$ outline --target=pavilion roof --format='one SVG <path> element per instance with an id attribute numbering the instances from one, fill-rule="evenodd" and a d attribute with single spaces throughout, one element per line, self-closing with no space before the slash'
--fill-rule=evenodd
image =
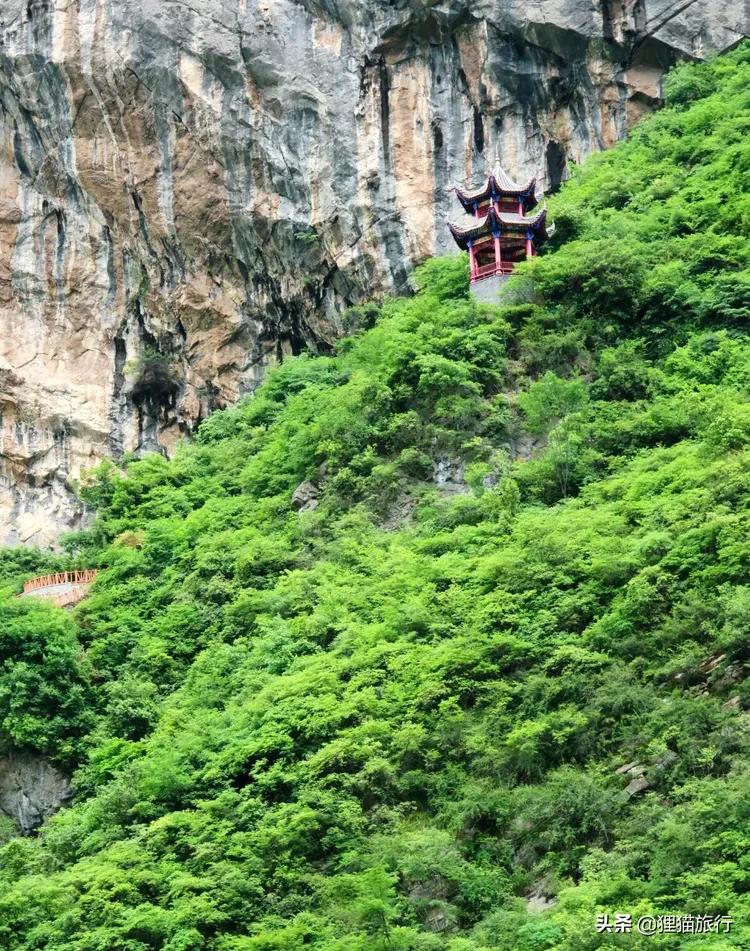
<path id="1" fill-rule="evenodd" d="M 505 196 L 517 198 L 523 197 L 535 201 L 536 178 L 532 177 L 525 184 L 514 182 L 502 166 L 498 163 L 483 185 L 473 190 L 466 190 L 456 187 L 456 193 L 461 203 L 467 211 L 476 203 L 480 203 L 490 199 L 493 195 L 501 197 Z"/>
<path id="2" fill-rule="evenodd" d="M 461 248 L 466 249 L 470 241 L 489 236 L 498 231 L 505 234 L 510 233 L 525 237 L 528 231 L 534 232 L 536 240 L 544 241 L 549 236 L 546 225 L 547 210 L 545 206 L 532 215 L 522 215 L 502 212 L 498 214 L 494 207 L 490 207 L 486 216 L 479 218 L 465 215 L 456 222 L 448 222 L 448 226 L 457 243 Z"/>

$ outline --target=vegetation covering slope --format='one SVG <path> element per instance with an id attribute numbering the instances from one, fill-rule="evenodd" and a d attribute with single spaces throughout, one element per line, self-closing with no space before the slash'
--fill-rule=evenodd
<path id="1" fill-rule="evenodd" d="M 558 245 L 515 277 L 502 307 L 469 300 L 464 259 L 432 261 L 418 274 L 419 294 L 348 314 L 353 333 L 330 358 L 290 359 L 240 408 L 211 417 L 171 463 L 157 457 L 102 471 L 86 492 L 100 513 L 93 529 L 70 540 L 70 563 L 103 567 L 90 597 L 72 614 L 10 597 L 42 556 L 13 552 L 2 557 L 0 724 L 6 743 L 42 751 L 76 772 L 77 799 L 34 838 L 9 837 L 0 854 L 0 947 L 62 951 L 295 951 L 471 951 L 616 947 L 750 948 L 750 689 L 745 672 L 750 659 L 750 247 L 750 50 L 745 46 L 713 64 L 680 68 L 670 77 L 670 107 L 643 124 L 626 144 L 589 162 L 553 202 Z M 731 914 L 733 932 L 711 936 L 595 934 L 597 912 L 644 914 Z M 319 506 L 297 513 L 291 493 L 303 479 L 320 486 Z M 550 911 L 529 912 L 524 895 L 557 896 Z"/>

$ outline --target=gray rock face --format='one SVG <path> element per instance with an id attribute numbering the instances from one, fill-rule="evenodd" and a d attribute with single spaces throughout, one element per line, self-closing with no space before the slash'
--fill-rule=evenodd
<path id="1" fill-rule="evenodd" d="M 21 832 L 28 834 L 38 827 L 44 819 L 58 810 L 72 795 L 72 790 L 66 778 L 45 759 L 28 754 L 14 753 L 0 759 L 0 813 L 15 820 Z"/>
<path id="2" fill-rule="evenodd" d="M 2 0 L 0 18 L 0 542 L 46 542 L 84 515 L 71 501 L 71 481 L 104 456 L 151 449 L 166 452 L 206 414 L 254 388 L 267 366 L 304 347 L 324 350 L 338 331 L 337 315 L 345 305 L 407 287 L 409 268 L 431 253 L 450 249 L 443 221 L 451 206 L 450 185 L 482 177 L 498 153 L 518 177 L 538 172 L 547 191 L 565 177 L 567 163 L 615 143 L 639 117 L 659 102 L 661 76 L 675 58 L 701 56 L 735 43 L 748 30 L 748 6 L 738 0 L 677 3 L 669 0 L 322 0 Z"/>
<path id="3" fill-rule="evenodd" d="M 498 304 L 500 301 L 500 292 L 505 282 L 509 279 L 509 275 L 495 275 L 478 282 L 472 285 L 472 293 L 475 299 L 481 302 Z"/>
<path id="4" fill-rule="evenodd" d="M 303 481 L 295 490 L 292 496 L 292 505 L 295 510 L 302 512 L 314 510 L 318 506 L 320 491 L 314 484 L 308 481 Z"/>

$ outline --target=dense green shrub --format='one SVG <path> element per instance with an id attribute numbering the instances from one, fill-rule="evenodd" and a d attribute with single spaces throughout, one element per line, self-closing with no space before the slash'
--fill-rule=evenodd
<path id="1" fill-rule="evenodd" d="M 99 470 L 82 491 L 99 513 L 93 527 L 67 540 L 68 557 L 102 568 L 91 594 L 72 614 L 12 600 L 24 576 L 62 563 L 36 553 L 0 553 L 0 742 L 41 751 L 76 767 L 77 800 L 29 840 L 0 833 L 0 945 L 13 951 L 303 951 L 583 951 L 600 947 L 744 949 L 750 941 L 748 665 L 750 661 L 750 344 L 747 337 L 750 120 L 748 47 L 713 63 L 679 68 L 668 81 L 672 107 L 643 123 L 625 144 L 588 162 L 550 203 L 562 226 L 550 248 L 509 282 L 501 306 L 479 305 L 469 297 L 465 257 L 431 261 L 415 275 L 416 296 L 349 312 L 349 332 L 331 357 L 289 359 L 238 408 L 212 416 L 170 462 L 158 456 Z M 597 935 L 596 915 L 732 914 L 730 935 Z M 316 485 L 316 504 L 297 512 L 291 496 L 302 480 Z M 529 913 L 529 897 L 557 896 L 554 908 Z"/>
<path id="2" fill-rule="evenodd" d="M 62 760 L 68 760 L 75 750 L 75 739 L 91 727 L 93 716 L 90 677 L 86 662 L 81 656 L 76 625 L 61 611 L 29 598 L 23 600 L 13 599 L 0 603 L 0 739 L 5 744 L 52 754 Z"/>

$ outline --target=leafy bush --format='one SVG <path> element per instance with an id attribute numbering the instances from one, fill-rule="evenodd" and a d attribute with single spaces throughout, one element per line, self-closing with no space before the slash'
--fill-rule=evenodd
<path id="1" fill-rule="evenodd" d="M 415 275 L 416 296 L 351 312 L 351 333 L 332 357 L 294 357 L 272 373 L 251 400 L 208 419 L 171 461 L 158 457 L 101 468 L 82 491 L 99 512 L 93 527 L 68 539 L 68 558 L 103 567 L 91 594 L 72 614 L 14 599 L 24 575 L 46 569 L 46 555 L 0 554 L 0 738 L 76 766 L 77 801 L 27 841 L 0 833 L 0 938 L 10 951 L 317 949 L 321 951 L 510 951 L 638 946 L 628 935 L 597 935 L 596 914 L 733 914 L 734 930 L 708 939 L 716 949 L 749 946 L 748 825 L 750 566 L 750 345 L 746 337 L 750 55 L 746 45 L 710 64 L 678 68 L 667 87 L 674 106 L 643 123 L 626 143 L 588 162 L 551 202 L 551 215 L 566 224 L 551 247 L 509 281 L 503 307 L 478 304 L 469 295 L 465 257 L 431 261 Z M 677 951 L 706 937 L 664 933 L 648 945 Z M 298 512 L 291 499 L 301 481 L 313 482 L 314 504 Z M 558 901 L 542 914 L 529 914 L 525 898 L 553 895 Z"/>

